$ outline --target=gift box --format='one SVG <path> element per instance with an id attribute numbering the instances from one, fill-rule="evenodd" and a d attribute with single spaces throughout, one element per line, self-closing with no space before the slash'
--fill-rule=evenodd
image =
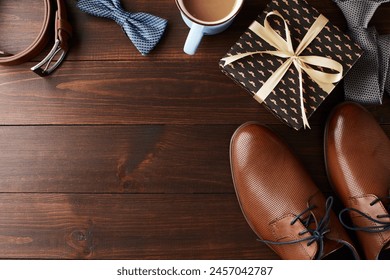
<path id="1" fill-rule="evenodd" d="M 308 121 L 310 117 L 359 58 L 363 52 L 359 46 L 351 40 L 349 36 L 343 33 L 326 18 L 304 0 L 273 0 L 232 47 L 219 64 L 222 71 L 245 89 L 259 102 L 283 122 L 297 130 L 303 127 L 309 127 Z"/>

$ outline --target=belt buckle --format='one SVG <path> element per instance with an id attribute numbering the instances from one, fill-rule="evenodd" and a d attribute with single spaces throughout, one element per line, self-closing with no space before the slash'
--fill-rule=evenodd
<path id="1" fill-rule="evenodd" d="M 67 50 L 64 50 L 60 45 L 61 41 L 57 38 L 53 47 L 47 56 L 39 63 L 31 68 L 32 71 L 42 77 L 48 76 L 49 75 L 61 64 L 65 57 L 67 53 Z M 52 64 L 54 57 L 58 57 L 57 61 L 53 63 Z"/>

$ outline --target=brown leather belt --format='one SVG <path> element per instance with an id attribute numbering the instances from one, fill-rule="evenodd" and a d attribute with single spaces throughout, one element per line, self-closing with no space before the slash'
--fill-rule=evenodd
<path id="1" fill-rule="evenodd" d="M 55 42 L 53 47 L 49 54 L 39 63 L 30 69 L 41 76 L 46 76 L 52 73 L 61 63 L 64 59 L 69 48 L 69 40 L 72 34 L 72 28 L 67 19 L 66 7 L 63 0 L 44 0 L 44 9 L 45 11 L 43 24 L 38 36 L 28 48 L 17 54 L 11 54 L 1 51 L 0 52 L 0 64 L 5 65 L 15 65 L 23 63 L 32 59 L 42 52 L 49 40 L 50 26 L 53 17 L 55 16 Z M 56 56 L 58 58 L 54 63 L 53 60 Z"/>

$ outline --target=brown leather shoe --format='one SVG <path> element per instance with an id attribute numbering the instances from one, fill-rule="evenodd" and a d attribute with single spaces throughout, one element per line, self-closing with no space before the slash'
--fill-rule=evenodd
<path id="1" fill-rule="evenodd" d="M 344 229 L 331 209 L 332 197 L 326 200 L 302 166 L 287 146 L 273 133 L 269 129 L 254 123 L 246 123 L 237 129 L 232 138 L 230 148 L 231 169 L 236 193 L 245 218 L 258 237 L 279 255 L 283 259 L 319 259 L 329 256 L 343 247 L 352 257 L 358 258 L 356 251 L 352 245 Z"/>
<path id="2" fill-rule="evenodd" d="M 335 109 L 328 122 L 325 133 L 325 154 L 328 176 L 335 190 L 346 207 L 340 214 L 340 220 L 347 228 L 357 231 L 358 238 L 368 259 L 390 258 L 390 230 L 389 199 L 390 177 L 390 143 L 389 139 L 376 121 L 366 109 L 359 105 L 349 102 L 341 105 Z M 347 217 L 346 212 L 350 212 L 351 224 L 346 221 Z"/>

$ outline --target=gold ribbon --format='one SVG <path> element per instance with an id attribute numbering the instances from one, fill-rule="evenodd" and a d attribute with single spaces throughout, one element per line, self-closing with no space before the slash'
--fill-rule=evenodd
<path id="1" fill-rule="evenodd" d="M 234 55 L 223 58 L 224 66 L 247 56 L 258 54 L 268 54 L 287 59 L 271 76 L 255 94 L 254 97 L 258 102 L 262 103 L 277 85 L 293 63 L 299 74 L 300 96 L 301 117 L 302 116 L 304 128 L 308 127 L 310 128 L 305 111 L 303 97 L 302 71 L 306 72 L 323 90 L 329 94 L 334 88 L 333 83 L 339 82 L 342 78 L 343 74 L 343 68 L 341 64 L 335 60 L 320 56 L 302 56 L 300 55 L 307 46 L 313 41 L 326 25 L 329 20 L 322 15 L 319 16 L 308 31 L 294 52 L 289 28 L 286 21 L 280 13 L 276 11 L 272 11 L 266 15 L 263 26 L 256 21 L 253 22 L 249 29 L 276 49 L 275 51 L 268 51 L 270 50 L 250 52 Z M 283 21 L 286 40 L 280 36 L 269 24 L 268 19 L 272 15 L 279 16 Z M 334 74 L 328 73 L 313 69 L 310 65 L 324 67 L 336 71 Z"/>

